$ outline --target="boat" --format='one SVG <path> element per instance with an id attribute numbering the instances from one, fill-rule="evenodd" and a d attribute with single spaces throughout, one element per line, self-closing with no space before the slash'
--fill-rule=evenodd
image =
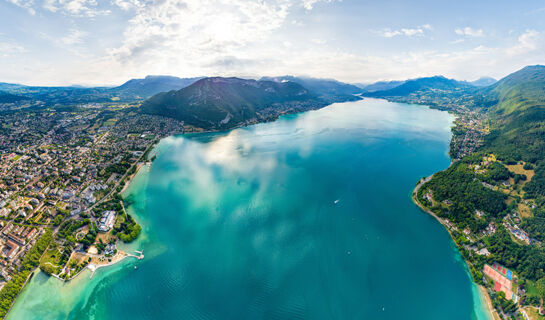
<path id="1" fill-rule="evenodd" d="M 339 199 L 338 199 L 334 201 L 334 204 L 336 204 L 341 200 Z"/>
<path id="2" fill-rule="evenodd" d="M 134 266 L 135 271 L 137 268 L 137 266 Z"/>

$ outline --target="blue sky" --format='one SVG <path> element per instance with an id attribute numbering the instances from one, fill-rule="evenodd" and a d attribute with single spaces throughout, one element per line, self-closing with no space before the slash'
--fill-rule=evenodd
<path id="1" fill-rule="evenodd" d="M 349 82 L 370 82 L 381 80 L 403 79 L 440 74 L 452 78 L 471 80 L 484 76 L 502 77 L 526 65 L 545 64 L 545 1 L 431 1 L 281 0 L 33 0 L 0 0 L 0 81 L 40 85 L 117 85 L 130 78 L 142 77 L 149 74 L 165 74 L 183 77 L 211 75 L 253 77 L 290 74 L 334 78 Z"/>

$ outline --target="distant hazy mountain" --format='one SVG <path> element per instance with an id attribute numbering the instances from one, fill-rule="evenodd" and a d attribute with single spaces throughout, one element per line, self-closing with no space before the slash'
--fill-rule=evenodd
<path id="1" fill-rule="evenodd" d="M 366 92 L 372 92 L 389 90 L 399 86 L 405 83 L 405 81 L 380 81 L 375 83 L 367 85 L 362 85 L 361 88 Z"/>
<path id="2" fill-rule="evenodd" d="M 471 88 L 472 86 L 466 83 L 451 79 L 448 79 L 442 76 L 435 76 L 433 77 L 429 77 L 407 80 L 400 85 L 390 89 L 366 93 L 365 95 L 379 97 L 402 96 L 406 96 L 417 92 L 421 93 L 427 91 L 436 91 L 440 90 L 444 92 L 453 92 Z"/>
<path id="3" fill-rule="evenodd" d="M 313 93 L 319 96 L 320 98 L 330 102 L 335 102 L 357 100 L 360 98 L 354 97 L 355 94 L 359 94 L 363 92 L 362 89 L 354 85 L 341 82 L 331 79 L 322 79 L 306 77 L 282 76 L 277 77 L 264 77 L 260 80 L 280 82 L 290 81 L 295 82 L 301 85 Z"/>
<path id="4" fill-rule="evenodd" d="M 142 113 L 161 115 L 184 121 L 186 125 L 190 125 L 206 129 L 227 129 L 243 124 L 266 120 L 275 118 L 284 113 L 297 112 L 322 107 L 327 104 L 312 94 L 305 88 L 299 84 L 291 81 L 282 82 L 247 80 L 236 78 L 228 78 L 215 77 L 201 79 L 193 84 L 180 90 L 157 94 L 144 102 L 141 107 Z"/>
<path id="5" fill-rule="evenodd" d="M 191 78 L 181 78 L 170 76 L 148 76 L 143 79 L 133 79 L 128 81 L 122 85 L 117 87 L 112 88 L 108 91 L 122 99 L 138 99 L 147 98 L 153 95 L 161 92 L 165 92 L 173 90 L 178 90 L 187 86 L 202 78 L 203 77 Z"/>
<path id="6" fill-rule="evenodd" d="M 202 78 L 180 78 L 169 76 L 148 76 L 143 79 L 133 79 L 128 81 L 122 85 L 117 87 L 84 87 L 78 86 L 54 87 L 27 86 L 18 84 L 0 83 L 0 91 L 15 95 L 21 95 L 37 101 L 41 101 L 48 105 L 59 104 L 75 104 L 97 102 L 119 101 L 132 102 L 145 99 L 157 93 L 180 89 L 193 83 Z"/>
<path id="7" fill-rule="evenodd" d="M 468 83 L 473 85 L 476 86 L 488 86 L 493 84 L 497 82 L 497 80 L 493 78 L 489 77 L 482 77 L 474 81 L 468 82 Z"/>

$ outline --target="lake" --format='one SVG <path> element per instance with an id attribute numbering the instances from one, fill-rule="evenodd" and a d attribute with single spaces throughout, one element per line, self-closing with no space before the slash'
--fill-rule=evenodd
<path id="1" fill-rule="evenodd" d="M 466 266 L 444 227 L 412 203 L 410 195 L 417 181 L 422 177 L 447 168 L 450 162 L 448 152 L 453 116 L 427 107 L 387 102 L 383 100 L 366 99 L 362 101 L 335 104 L 319 110 L 284 116 L 276 121 L 219 133 L 203 133 L 164 138 L 155 149 L 157 157 L 150 169 L 142 168 L 125 194 L 129 210 L 143 226 L 143 232 L 135 243 L 122 247 L 126 250 L 144 249 L 145 260 L 126 259 L 115 266 L 99 269 L 91 280 L 88 271 L 67 285 L 38 272 L 18 299 L 7 319 L 435 319 L 488 319 Z"/>

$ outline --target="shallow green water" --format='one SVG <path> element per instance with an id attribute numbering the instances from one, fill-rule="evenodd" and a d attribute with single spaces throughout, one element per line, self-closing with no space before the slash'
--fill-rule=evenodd
<path id="1" fill-rule="evenodd" d="M 443 227 L 411 203 L 410 194 L 418 178 L 448 167 L 448 148 L 452 116 L 429 108 L 368 99 L 364 101 L 333 105 L 317 111 L 283 117 L 278 121 L 222 133 L 172 137 L 163 140 L 156 149 L 159 154 L 150 171 L 142 169 L 128 192 L 129 207 L 144 227 L 144 234 L 131 248 L 144 249 L 144 261 L 126 260 L 119 265 L 99 270 L 90 281 L 87 275 L 66 285 L 37 273 L 15 305 L 8 319 L 399 319 L 486 319 L 464 264 Z"/>

